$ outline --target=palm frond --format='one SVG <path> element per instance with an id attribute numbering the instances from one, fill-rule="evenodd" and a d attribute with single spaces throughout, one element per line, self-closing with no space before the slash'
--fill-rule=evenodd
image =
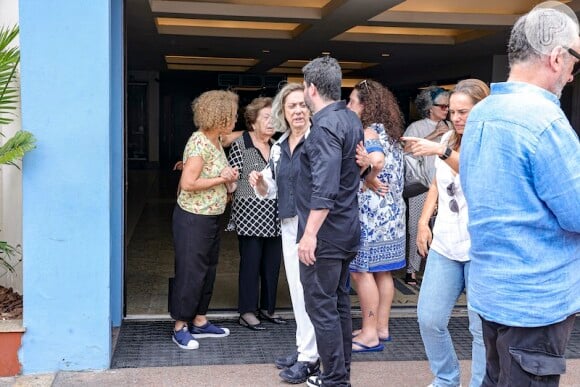
<path id="1" fill-rule="evenodd" d="M 35 139 L 32 133 L 22 130 L 15 133 L 12 137 L 8 139 L 4 145 L 0 147 L 0 164 L 16 165 L 14 162 L 22 158 L 25 153 L 35 148 Z"/>
<path id="2" fill-rule="evenodd" d="M 13 84 L 20 57 L 18 47 L 8 47 L 18 35 L 19 29 L 16 25 L 13 27 L 0 27 L 0 125 L 5 125 L 13 121 L 13 117 L 10 116 L 13 110 L 16 109 L 19 92 L 17 85 Z"/>

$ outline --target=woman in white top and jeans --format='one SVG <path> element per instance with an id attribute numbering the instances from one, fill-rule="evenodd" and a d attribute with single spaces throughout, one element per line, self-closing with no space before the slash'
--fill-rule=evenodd
<path id="1" fill-rule="evenodd" d="M 466 201 L 459 181 L 459 155 L 461 139 L 468 114 L 473 106 L 489 94 L 489 88 L 481 80 L 469 79 L 458 83 L 450 97 L 450 114 L 454 129 L 444 135 L 440 143 L 412 137 L 401 138 L 406 142 L 406 150 L 416 155 L 439 155 L 435 162 L 436 173 L 427 195 L 418 225 L 417 241 L 418 251 L 423 257 L 428 253 L 427 262 L 418 302 L 418 317 L 421 334 L 431 369 L 435 377 L 431 386 L 460 386 L 460 367 L 448 329 L 449 318 L 456 302 L 461 293 L 467 286 L 469 263 L 468 251 L 470 246 L 470 241 L 467 229 L 468 217 Z M 482 336 L 481 320 L 476 313 L 469 311 L 469 329 L 473 336 L 472 349 L 472 372 L 470 386 L 480 386 L 485 374 L 485 349 Z M 437 207 L 438 211 L 433 233 L 429 228 L 428 222 Z"/>

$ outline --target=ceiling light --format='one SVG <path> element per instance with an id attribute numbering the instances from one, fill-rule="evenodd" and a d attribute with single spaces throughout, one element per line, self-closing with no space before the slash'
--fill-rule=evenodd
<path id="1" fill-rule="evenodd" d="M 391 55 L 388 53 L 382 53 L 381 56 L 384 57 L 388 57 Z"/>

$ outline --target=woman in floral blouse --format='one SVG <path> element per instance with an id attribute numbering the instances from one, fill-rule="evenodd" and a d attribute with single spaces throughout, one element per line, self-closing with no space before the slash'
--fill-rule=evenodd
<path id="1" fill-rule="evenodd" d="M 175 252 L 175 275 L 169 313 L 176 320 L 172 337 L 173 342 L 183 349 L 196 349 L 199 345 L 195 338 L 216 337 L 224 337 L 230 334 L 228 328 L 220 328 L 210 323 L 206 317 L 214 285 L 218 261 L 220 237 L 219 229 L 221 216 L 225 210 L 228 191 L 233 191 L 238 175 L 237 169 L 230 167 L 219 139 L 221 135 L 231 133 L 235 125 L 237 117 L 238 96 L 233 92 L 213 90 L 203 93 L 192 104 L 195 125 L 199 129 L 189 138 L 183 154 L 183 169 L 179 185 L 179 195 L 173 215 L 173 233 Z"/>
<path id="2" fill-rule="evenodd" d="M 403 150 L 399 140 L 403 132 L 403 119 L 396 100 L 392 93 L 378 82 L 365 80 L 355 86 L 350 96 L 348 107 L 360 117 L 363 124 L 365 145 L 371 165 L 371 172 L 366 176 L 364 185 L 359 193 L 359 201 L 361 228 L 361 241 L 359 251 L 350 266 L 351 276 L 356 286 L 363 317 L 361 330 L 353 332 L 353 353 L 379 351 L 384 349 L 383 343 L 391 340 L 389 332 L 389 317 L 394 294 L 394 284 L 391 272 L 405 266 L 405 253 L 406 233 L 405 216 L 406 208 L 402 195 L 404 183 L 403 176 Z"/>

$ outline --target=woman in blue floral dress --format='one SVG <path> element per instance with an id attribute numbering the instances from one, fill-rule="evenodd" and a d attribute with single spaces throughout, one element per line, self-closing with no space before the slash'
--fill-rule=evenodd
<path id="1" fill-rule="evenodd" d="M 350 265 L 351 276 L 359 296 L 362 315 L 362 329 L 353 332 L 353 352 L 365 352 L 380 351 L 384 349 L 383 343 L 391 340 L 389 332 L 389 317 L 395 290 L 391 271 L 403 268 L 405 264 L 406 225 L 405 220 L 406 206 L 402 196 L 404 183 L 403 160 L 403 149 L 399 139 L 403 133 L 404 125 L 403 119 L 395 97 L 387 88 L 375 81 L 365 80 L 355 86 L 350 96 L 348 107 L 359 115 L 365 129 L 365 147 L 372 168 L 359 193 L 361 232 L 360 250 Z"/>

